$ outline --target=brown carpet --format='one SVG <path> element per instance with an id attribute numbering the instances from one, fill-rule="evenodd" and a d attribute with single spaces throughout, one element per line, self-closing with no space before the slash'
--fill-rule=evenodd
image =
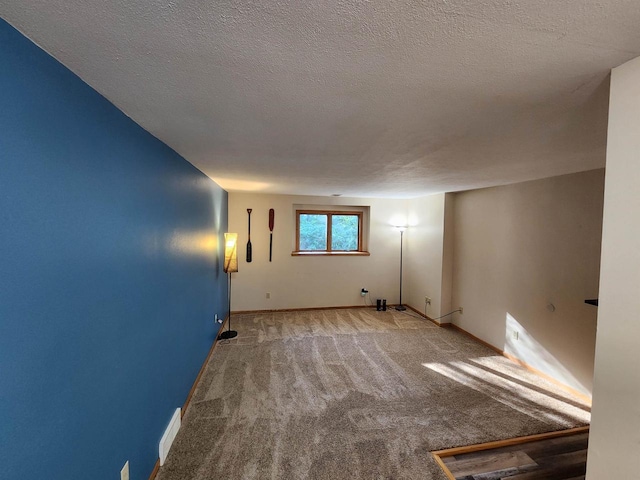
<path id="1" fill-rule="evenodd" d="M 586 425 L 590 419 L 589 409 L 575 398 L 460 333 L 396 311 L 379 312 L 363 308 L 239 315 L 233 316 L 233 325 L 240 333 L 236 339 L 218 344 L 197 388 L 165 465 L 160 470 L 157 480 L 256 479 L 447 479 L 431 457 L 430 451 Z"/>

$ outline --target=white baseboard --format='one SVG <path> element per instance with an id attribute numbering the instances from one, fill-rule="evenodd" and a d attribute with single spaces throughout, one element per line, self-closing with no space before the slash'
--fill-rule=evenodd
<path id="1" fill-rule="evenodd" d="M 176 436 L 181 425 L 181 409 L 177 408 L 174 413 L 163 435 L 159 444 L 159 454 L 160 466 L 163 465 L 167 457 L 172 444 Z"/>

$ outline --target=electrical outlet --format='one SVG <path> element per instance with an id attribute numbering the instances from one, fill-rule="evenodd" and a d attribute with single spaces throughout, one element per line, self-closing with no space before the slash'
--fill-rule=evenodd
<path id="1" fill-rule="evenodd" d="M 219 318 L 218 314 L 215 314 L 215 322 L 219 324 L 222 324 L 223 322 L 224 321 L 220 318 Z"/>
<path id="2" fill-rule="evenodd" d="M 431 298 L 430 298 L 427 296 L 425 296 L 425 304 L 427 305 L 431 305 Z"/>
<path id="3" fill-rule="evenodd" d="M 365 287 L 363 287 L 360 292 L 361 296 L 364 297 L 367 295 L 368 291 Z"/>
<path id="4" fill-rule="evenodd" d="M 270 299 L 271 297 L 271 293 L 269 292 L 267 292 L 265 297 L 267 298 L 265 299 Z"/>
<path id="5" fill-rule="evenodd" d="M 459 312 L 462 316 L 463 312 L 463 308 L 461 305 L 459 308 Z"/>
<path id="6" fill-rule="evenodd" d="M 514 330 L 512 333 L 513 339 L 515 340 L 519 340 L 519 332 Z"/>
<path id="7" fill-rule="evenodd" d="M 127 461 L 124 465 L 120 473 L 121 477 L 121 480 L 130 480 L 129 469 L 129 461 Z"/>

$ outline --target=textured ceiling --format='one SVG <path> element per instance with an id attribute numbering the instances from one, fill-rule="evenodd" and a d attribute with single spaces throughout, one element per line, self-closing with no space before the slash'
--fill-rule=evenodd
<path id="1" fill-rule="evenodd" d="M 172 1 L 168 0 L 0 0 L 0 15 L 57 58 L 156 137 L 162 140 L 227 189 L 299 194 L 406 197 L 514 182 L 604 167 L 609 69 L 640 54 L 640 0 L 544 0 L 340 1 L 262 0 Z"/>

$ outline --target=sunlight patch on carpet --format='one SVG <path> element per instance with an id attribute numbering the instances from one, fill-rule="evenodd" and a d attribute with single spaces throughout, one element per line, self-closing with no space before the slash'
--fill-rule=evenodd
<path id="1" fill-rule="evenodd" d="M 512 374 L 510 378 L 506 378 L 493 372 L 464 361 L 453 361 L 445 364 L 437 362 L 421 364 L 425 367 L 465 386 L 488 395 L 492 398 L 512 408 L 535 418 L 543 417 L 549 420 L 570 426 L 577 422 L 589 423 L 591 414 L 585 406 L 580 407 L 578 403 L 562 400 L 557 394 L 545 391 L 543 387 L 526 386 L 520 377 Z M 483 358 L 469 360 L 469 361 L 482 363 Z"/>

